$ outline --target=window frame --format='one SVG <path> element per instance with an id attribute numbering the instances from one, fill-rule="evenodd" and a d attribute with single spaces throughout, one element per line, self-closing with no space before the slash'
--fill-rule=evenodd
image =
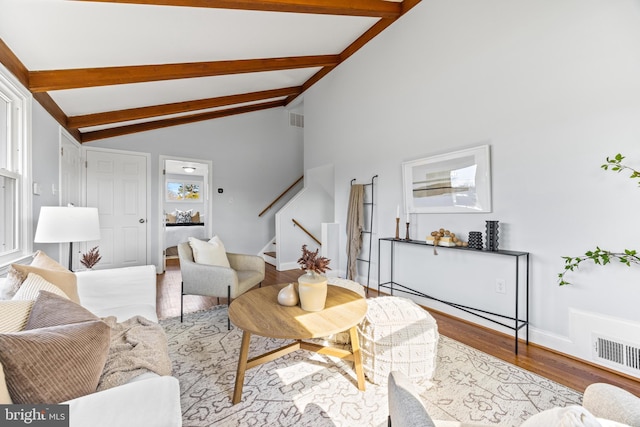
<path id="1" fill-rule="evenodd" d="M 31 256 L 33 249 L 33 220 L 31 186 L 32 178 L 31 172 L 32 94 L 0 63 L 0 96 L 8 102 L 9 106 L 8 110 L 7 143 L 7 168 L 2 168 L 2 175 L 16 179 L 15 204 L 14 211 L 15 216 L 16 242 L 15 248 L 0 254 L 0 273 L 2 273 L 10 263 L 19 262 Z"/>

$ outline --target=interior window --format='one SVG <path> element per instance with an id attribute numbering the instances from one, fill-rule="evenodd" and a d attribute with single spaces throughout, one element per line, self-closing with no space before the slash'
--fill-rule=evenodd
<path id="1" fill-rule="evenodd" d="M 31 249 L 31 243 L 29 233 L 30 201 L 29 192 L 27 188 L 28 158 L 28 116 L 30 112 L 30 97 L 27 91 L 12 80 L 9 74 L 4 68 L 0 68 L 0 267 L 27 255 Z"/>

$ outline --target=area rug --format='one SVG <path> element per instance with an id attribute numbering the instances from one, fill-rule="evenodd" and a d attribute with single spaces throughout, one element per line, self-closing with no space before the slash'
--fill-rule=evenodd
<path id="1" fill-rule="evenodd" d="M 375 385 L 367 381 L 365 392 L 358 391 L 354 372 L 351 363 L 301 350 L 246 371 L 242 400 L 237 406 L 231 403 L 242 331 L 234 327 L 227 331 L 227 306 L 217 306 L 210 310 L 186 314 L 182 324 L 179 317 L 160 320 L 167 334 L 174 375 L 180 380 L 183 426 L 350 426 L 387 426 L 387 385 Z M 436 374 L 430 381 L 422 380 L 417 386 L 430 414 L 436 419 L 504 426 L 518 426 L 531 415 L 550 408 L 581 403 L 582 394 L 441 335 L 438 347 Z M 249 358 L 279 347 L 287 341 L 252 336 Z"/>

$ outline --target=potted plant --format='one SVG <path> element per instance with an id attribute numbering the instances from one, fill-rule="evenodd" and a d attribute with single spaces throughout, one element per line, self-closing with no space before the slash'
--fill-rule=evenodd
<path id="1" fill-rule="evenodd" d="M 81 256 L 80 263 L 84 266 L 89 270 L 93 269 L 94 266 L 101 260 L 101 256 L 99 252 L 97 245 Z"/>
<path id="2" fill-rule="evenodd" d="M 313 252 L 307 249 L 307 245 L 302 245 L 302 256 L 299 258 L 298 263 L 302 269 L 307 270 L 305 274 L 299 277 L 298 282 L 298 291 L 300 299 L 301 308 L 306 311 L 319 311 L 323 310 L 325 305 L 327 292 L 327 278 L 323 275 L 329 268 L 330 260 L 325 257 L 318 256 L 318 249 Z"/>

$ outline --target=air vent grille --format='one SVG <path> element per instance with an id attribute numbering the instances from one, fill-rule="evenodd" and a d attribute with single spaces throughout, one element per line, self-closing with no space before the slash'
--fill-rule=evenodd
<path id="1" fill-rule="evenodd" d="M 594 334 L 594 356 L 600 360 L 614 363 L 635 370 L 640 371 L 640 347 L 620 340 Z"/>
<path id="2" fill-rule="evenodd" d="M 637 348 L 631 347 L 627 347 L 627 366 L 637 370 L 640 370 L 640 350 Z"/>
<path id="3" fill-rule="evenodd" d="M 295 127 L 304 128 L 304 116 L 301 114 L 294 113 L 290 113 L 290 126 Z"/>
<path id="4" fill-rule="evenodd" d="M 621 343 L 602 338 L 597 338 L 597 353 L 598 357 L 606 360 L 621 364 L 624 364 L 624 345 Z"/>

